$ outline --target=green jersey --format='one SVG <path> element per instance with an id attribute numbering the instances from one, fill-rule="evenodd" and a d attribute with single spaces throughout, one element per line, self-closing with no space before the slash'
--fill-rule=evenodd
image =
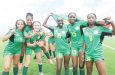
<path id="1" fill-rule="evenodd" d="M 48 40 L 48 44 L 53 44 L 54 42 L 54 37 L 52 36 L 53 37 L 49 37 Z M 52 35 L 53 35 L 53 32 L 49 33 Z"/>
<path id="2" fill-rule="evenodd" d="M 24 34 L 27 33 L 33 29 L 28 25 L 26 25 L 24 29 Z"/>
<path id="3" fill-rule="evenodd" d="M 54 38 L 56 45 L 56 51 L 65 52 L 68 50 L 69 50 L 69 46 L 68 41 L 66 38 L 66 34 L 68 30 L 66 25 L 65 24 L 62 28 L 56 27 L 58 26 L 52 27 L 49 28 L 53 29 L 54 33 Z"/>
<path id="4" fill-rule="evenodd" d="M 6 47 L 5 46 L 4 55 L 14 55 L 12 54 L 16 55 L 14 54 L 20 54 L 21 52 L 22 44 L 23 44 L 25 40 L 24 37 L 23 32 L 22 32 L 17 29 L 16 28 L 14 35 L 12 35 Z M 6 34 L 10 34 L 11 32 L 10 31 Z"/>
<path id="5" fill-rule="evenodd" d="M 38 34 L 34 34 L 32 38 L 29 38 L 25 41 L 28 43 L 34 43 L 36 41 L 37 42 L 38 41 L 42 41 L 40 40 L 44 41 L 44 34 L 40 36 Z M 30 35 L 30 34 L 34 32 L 30 31 L 28 34 Z M 36 45 L 35 47 L 37 47 Z"/>
<path id="6" fill-rule="evenodd" d="M 92 28 L 87 27 L 83 29 L 83 34 L 84 40 L 86 44 L 85 56 L 86 55 L 92 57 L 90 58 L 94 58 L 97 57 L 95 58 L 103 57 L 103 51 L 102 46 L 102 42 L 105 32 L 106 34 L 109 33 L 112 35 L 112 30 L 106 28 L 101 26 L 94 26 L 96 27 Z"/>
<path id="7" fill-rule="evenodd" d="M 79 45 L 83 45 L 83 40 L 81 30 L 83 26 L 87 26 L 87 22 L 83 21 L 78 21 L 74 24 L 69 24 L 68 27 L 71 38 L 71 47 L 77 49 L 75 48 Z"/>
<path id="8" fill-rule="evenodd" d="M 44 34 L 40 36 L 41 35 L 36 34 L 31 38 L 29 38 L 25 41 L 28 43 L 34 43 L 36 40 L 36 42 L 39 41 L 44 41 L 45 38 L 44 37 L 45 35 Z M 36 53 L 41 51 L 41 47 L 37 45 L 34 47 L 27 46 L 26 49 L 26 55 L 30 55 L 31 54 L 31 50 L 34 50 L 35 54 Z M 30 35 L 30 34 L 34 32 L 32 31 L 31 30 L 28 34 Z"/>

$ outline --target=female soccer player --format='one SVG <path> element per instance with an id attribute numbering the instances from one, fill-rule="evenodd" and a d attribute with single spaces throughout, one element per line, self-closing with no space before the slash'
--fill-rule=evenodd
<path id="1" fill-rule="evenodd" d="M 78 65 L 79 62 L 80 73 L 80 75 L 85 75 L 84 66 L 84 60 L 83 56 L 84 56 L 82 48 L 83 44 L 83 42 L 81 30 L 82 27 L 87 26 L 87 22 L 78 20 L 77 19 L 76 13 L 72 12 L 70 14 L 69 12 L 68 19 L 69 17 L 69 21 L 70 25 L 69 23 L 68 27 L 70 35 L 71 40 L 70 38 L 71 44 L 71 52 L 73 67 L 73 75 L 78 75 L 77 69 Z M 79 58 L 79 61 L 78 60 Z"/>
<path id="2" fill-rule="evenodd" d="M 66 39 L 66 34 L 68 30 L 66 25 L 63 25 L 63 19 L 62 18 L 58 18 L 57 21 L 57 26 L 47 26 L 47 22 L 50 16 L 52 16 L 52 14 L 50 14 L 46 19 L 44 23 L 43 22 L 43 26 L 44 26 L 52 31 L 54 31 L 54 38 L 56 45 L 56 60 L 57 66 L 56 75 L 61 75 L 61 71 L 63 58 L 64 58 L 64 63 L 65 71 L 65 75 L 69 75 L 69 65 L 70 55 L 70 51 L 67 38 Z"/>
<path id="3" fill-rule="evenodd" d="M 26 16 L 26 25 L 24 29 L 24 37 L 27 39 L 32 37 L 33 35 L 34 34 L 28 35 L 28 32 L 32 30 L 33 26 L 32 27 L 33 19 L 33 14 L 31 13 L 27 13 Z M 23 65 L 24 52 L 26 49 L 26 41 L 23 45 L 21 54 L 20 58 L 19 69 L 21 69 Z"/>
<path id="4" fill-rule="evenodd" d="M 94 62 L 98 71 L 98 74 L 101 75 L 106 75 L 105 67 L 104 62 L 104 58 L 102 46 L 102 41 L 104 36 L 107 35 L 115 35 L 115 26 L 113 21 L 109 20 L 107 20 L 109 24 L 110 23 L 112 26 L 113 30 L 111 30 L 102 26 L 96 26 L 95 23 L 96 19 L 96 15 L 94 13 L 90 13 L 90 15 L 89 13 L 87 17 L 88 23 L 88 27 L 87 27 L 83 29 L 83 33 L 84 41 L 86 46 L 85 47 L 85 58 L 87 71 L 87 75 L 92 75 L 93 64 Z"/>
<path id="5" fill-rule="evenodd" d="M 43 75 L 42 70 L 42 61 L 41 48 L 42 47 L 44 46 L 44 33 L 40 31 L 41 25 L 39 21 L 34 21 L 33 24 L 33 30 L 29 32 L 30 35 L 33 34 L 32 38 L 27 39 L 26 41 L 27 45 L 26 50 L 26 59 L 25 66 L 24 66 L 22 75 L 27 75 L 27 71 L 31 60 L 30 54 L 31 56 L 31 50 L 35 50 L 34 51 L 36 55 L 36 58 L 38 63 L 39 75 Z"/>
<path id="6" fill-rule="evenodd" d="M 13 59 L 13 74 L 16 75 L 17 75 L 18 71 L 18 62 L 20 57 L 22 45 L 24 43 L 25 39 L 24 38 L 23 31 L 25 26 L 25 22 L 23 20 L 19 19 L 18 21 L 17 19 L 15 26 L 17 27 L 15 29 L 11 29 L 3 38 L 3 41 L 7 41 L 9 38 L 9 41 L 4 51 L 3 56 L 3 69 L 4 67 L 2 75 L 9 75 L 10 65 Z"/>
<path id="7" fill-rule="evenodd" d="M 55 44 L 54 37 L 52 32 L 51 32 L 47 35 L 49 36 L 48 39 L 48 45 L 50 57 L 52 56 L 52 53 L 50 52 L 53 52 L 54 59 L 55 57 Z"/>
<path id="8" fill-rule="evenodd" d="M 24 29 L 24 37 L 27 39 L 34 37 L 33 36 L 32 32 L 29 36 L 28 34 L 33 28 L 33 24 L 32 26 L 33 20 L 33 14 L 31 13 L 27 13 L 26 16 L 26 21 L 27 23 Z M 23 65 L 23 62 L 24 52 L 26 49 L 26 42 L 25 42 L 22 48 L 22 50 L 20 58 L 19 68 L 20 70 Z M 45 47 L 42 47 L 42 49 L 44 53 L 48 59 L 48 61 L 52 64 L 53 63 L 51 59 L 50 58 L 49 54 L 46 50 Z"/>

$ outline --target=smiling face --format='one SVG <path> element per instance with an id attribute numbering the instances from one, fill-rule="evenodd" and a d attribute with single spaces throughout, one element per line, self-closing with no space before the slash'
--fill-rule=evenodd
<path id="1" fill-rule="evenodd" d="M 63 18 L 58 18 L 57 21 L 58 26 L 63 26 Z"/>
<path id="2" fill-rule="evenodd" d="M 24 21 L 20 20 L 19 19 L 16 23 L 16 27 L 20 30 L 22 31 L 23 30 L 25 25 Z"/>
<path id="3" fill-rule="evenodd" d="M 33 27 L 34 31 L 38 32 L 40 30 L 41 26 L 40 22 L 36 21 L 33 23 Z"/>
<path id="4" fill-rule="evenodd" d="M 69 13 L 68 17 L 69 19 L 69 23 L 74 24 L 76 20 L 76 14 L 74 13 Z"/>
<path id="5" fill-rule="evenodd" d="M 33 19 L 31 16 L 27 16 L 26 19 L 27 24 L 30 26 L 32 25 Z"/>
<path id="6" fill-rule="evenodd" d="M 87 18 L 89 25 L 94 25 L 94 24 L 96 20 L 96 15 L 92 13 L 88 15 Z"/>

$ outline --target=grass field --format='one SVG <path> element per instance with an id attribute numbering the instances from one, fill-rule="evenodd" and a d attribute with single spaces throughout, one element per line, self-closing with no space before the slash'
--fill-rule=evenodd
<path id="1" fill-rule="evenodd" d="M 104 46 L 103 45 L 105 58 L 105 63 L 106 67 L 107 75 L 115 75 L 115 49 L 112 49 L 108 47 Z M 44 75 L 55 75 L 56 65 L 55 61 L 53 65 L 51 65 L 49 64 L 45 56 L 43 59 L 44 63 L 43 64 L 43 69 Z M 33 59 L 34 55 L 34 52 L 32 55 L 32 60 L 28 71 L 28 75 L 38 75 L 37 63 L 36 60 Z M 0 75 L 1 75 L 2 71 L 3 64 L 2 59 L 3 61 L 3 53 L 2 55 L 5 46 L 7 42 L 3 43 L 0 38 Z M 110 38 L 109 36 L 109 38 L 107 37 L 104 42 L 104 44 L 109 46 L 115 48 L 115 37 Z M 95 67 L 95 64 L 93 70 L 93 75 L 98 75 L 97 71 Z M 62 75 L 64 75 L 64 68 L 62 68 Z M 70 75 L 72 75 L 72 69 L 70 69 Z M 12 75 L 12 69 L 11 67 L 10 74 L 11 75 Z M 70 68 L 71 66 L 73 64 L 70 64 Z M 19 71 L 20 73 L 22 72 L 20 71 Z"/>

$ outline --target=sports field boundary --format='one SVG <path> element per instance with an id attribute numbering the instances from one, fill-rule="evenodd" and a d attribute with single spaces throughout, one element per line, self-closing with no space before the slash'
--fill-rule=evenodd
<path id="1" fill-rule="evenodd" d="M 111 49 L 111 50 L 115 50 L 115 48 L 105 44 L 103 44 L 103 46 Z"/>

